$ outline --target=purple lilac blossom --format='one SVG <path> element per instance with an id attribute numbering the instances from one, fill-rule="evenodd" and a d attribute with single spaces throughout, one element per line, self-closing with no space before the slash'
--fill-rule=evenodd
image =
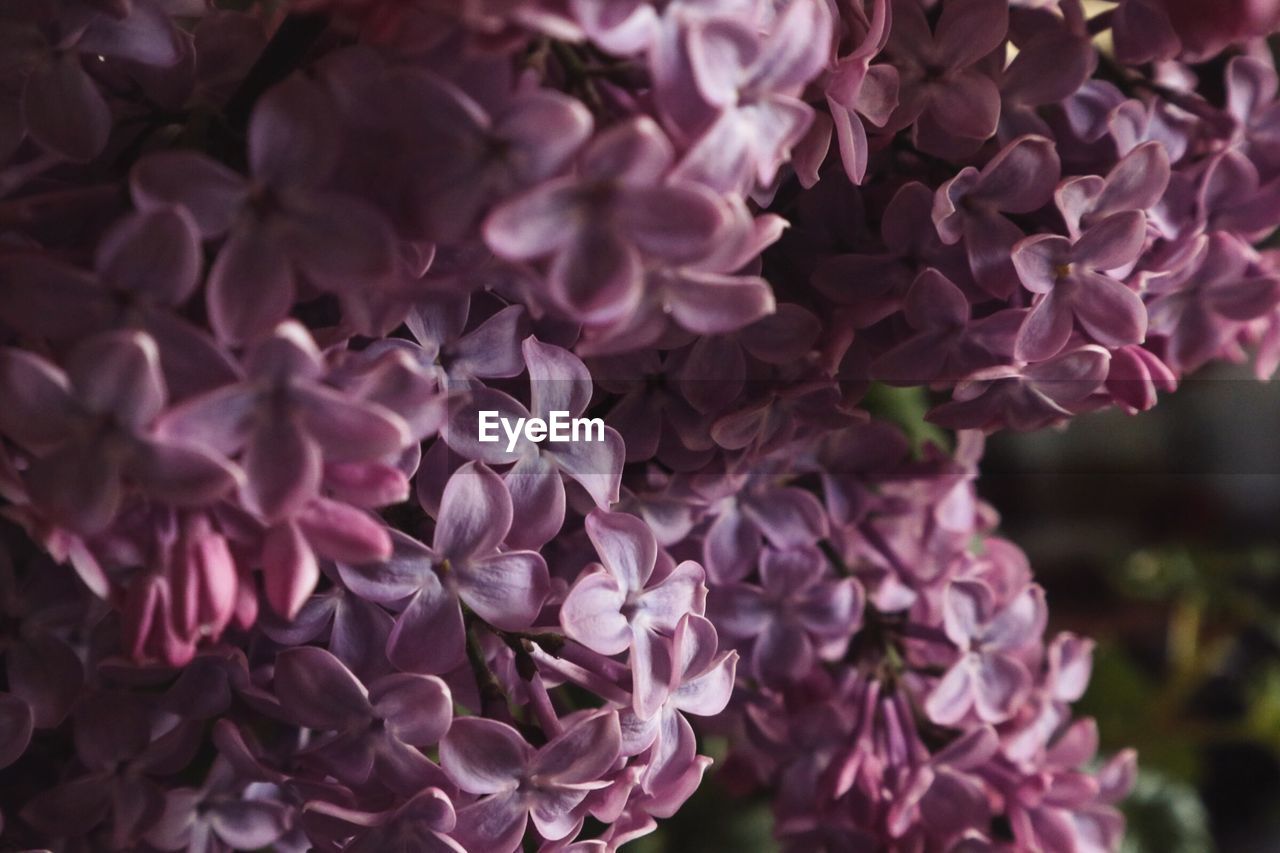
<path id="1" fill-rule="evenodd" d="M 1045 637 L 1045 595 L 976 490 L 984 432 L 1044 429 L 1105 406 L 1143 412 L 1204 364 L 1253 358 L 1260 378 L 1280 364 L 1280 254 L 1263 246 L 1280 222 L 1277 72 L 1265 39 L 1280 22 L 1273 0 L 1232 0 L 1221 15 L 1189 0 L 1124 0 L 1099 13 L 1078 0 L 413 0 L 297 0 L 216 11 L 200 0 L 16 0 L 0 10 L 0 564 L 0 617 L 17 630 L 3 648 L 0 742 L 6 840 L 27 849 L 612 850 L 655 830 L 714 772 L 733 789 L 770 795 L 781 849 L 1118 850 L 1135 754 L 1099 756 L 1096 723 L 1071 715 L 1091 673 L 1092 642 L 1069 634 Z M 863 402 L 873 382 L 931 388 L 946 440 L 920 448 Z M 516 418 L 601 417 L 602 441 L 479 442 L 479 410 Z M 711 735 L 729 745 L 721 763 L 705 754 Z M 1221 86 L 1199 75 L 1206 60 L 1222 65 Z"/>

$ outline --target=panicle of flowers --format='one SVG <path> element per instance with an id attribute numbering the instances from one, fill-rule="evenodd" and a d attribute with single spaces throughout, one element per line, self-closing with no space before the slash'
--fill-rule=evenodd
<path id="1" fill-rule="evenodd" d="M 3 610 L 0 788 L 14 845 L 66 849 L 608 851 L 647 833 L 681 807 L 708 773 L 707 737 L 729 744 L 720 773 L 731 789 L 772 793 L 779 841 L 789 850 L 1116 850 L 1134 754 L 1099 757 L 1095 724 L 1071 717 L 1089 679 L 1091 642 L 1066 632 L 1046 637 L 1046 596 L 974 490 L 984 431 L 1044 428 L 1107 405 L 1141 412 L 1207 362 L 1255 357 L 1260 377 L 1280 363 L 1280 268 L 1265 244 L 1280 221 L 1280 84 L 1265 40 L 1280 16 L 1268 1 L 1231 0 L 1238 14 L 1208 16 L 1184 0 L 1123 0 L 1090 17 L 1080 0 L 301 0 L 220 8 L 200 0 L 19 0 L 0 11 L 0 606 Z M 927 387 L 954 447 L 918 446 L 861 404 L 871 383 Z M 598 441 L 480 441 L 481 411 L 515 422 L 563 415 L 603 420 Z"/>

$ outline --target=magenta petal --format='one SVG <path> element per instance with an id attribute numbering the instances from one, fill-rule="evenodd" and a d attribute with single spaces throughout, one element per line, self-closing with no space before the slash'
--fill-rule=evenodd
<path id="1" fill-rule="evenodd" d="M 483 850 L 495 853 L 512 853 L 519 849 L 528 821 L 528 808 L 522 804 L 524 799 L 514 790 L 504 791 L 462 808 L 458 813 L 458 825 L 453 834 L 468 850 Z"/>
<path id="2" fill-rule="evenodd" d="M 575 810 L 587 796 L 588 791 L 576 788 L 559 788 L 548 791 L 543 791 L 532 804 L 530 815 L 540 836 L 550 841 L 561 841 L 572 835 L 582 824 L 582 817 L 575 815 Z"/>
<path id="3" fill-rule="evenodd" d="M 407 425 L 399 416 L 376 404 L 355 401 L 350 396 L 322 386 L 294 389 L 293 399 L 308 435 L 321 447 L 326 460 L 338 462 L 366 461 L 392 455 L 399 452 L 412 441 Z"/>
<path id="4" fill-rule="evenodd" d="M 401 742 L 413 746 L 430 746 L 436 744 L 449 728 L 452 716 L 452 698 L 448 686 L 437 677 L 399 673 L 382 678 L 371 684 L 369 698 L 375 716 L 384 721 L 387 733 Z"/>
<path id="5" fill-rule="evenodd" d="M 96 157 L 107 144 L 112 122 L 110 109 L 93 81 L 82 67 L 79 55 L 73 51 L 59 52 L 27 75 L 22 97 L 23 113 L 29 135 L 42 146 L 73 161 L 85 162 Z"/>
<path id="6" fill-rule="evenodd" d="M 395 242 L 390 223 L 377 209 L 357 198 L 337 193 L 309 193 L 304 197 L 297 198 L 273 224 L 278 228 L 279 240 L 294 265 L 314 281 L 329 289 L 342 290 L 360 285 L 375 286 L 382 279 L 390 276 L 395 268 Z"/>
<path id="7" fill-rule="evenodd" d="M 119 424 L 127 428 L 138 428 L 151 423 L 164 407 L 166 391 L 159 363 L 159 353 L 154 341 L 145 332 L 104 332 L 82 342 L 68 355 L 66 363 L 68 377 L 85 407 L 94 413 L 113 416 Z"/>
<path id="8" fill-rule="evenodd" d="M 463 661 L 465 638 L 462 615 L 456 599 L 437 582 L 425 582 L 399 616 L 388 638 L 387 657 L 397 668 L 408 672 L 438 674 L 447 673 Z"/>
<path id="9" fill-rule="evenodd" d="M 459 595 L 471 609 L 488 623 L 504 630 L 516 630 L 530 626 L 537 617 L 550 590 L 550 582 L 545 561 L 540 554 L 530 551 L 510 551 L 469 561 L 464 572 L 460 566 L 458 581 Z"/>
<path id="10" fill-rule="evenodd" d="M 315 556 L 299 529 L 294 524 L 284 524 L 270 529 L 264 541 L 261 557 L 266 598 L 276 612 L 287 619 L 293 619 L 314 589 L 320 575 Z"/>
<path id="11" fill-rule="evenodd" d="M 392 544 L 391 556 L 383 562 L 351 565 L 340 561 L 337 566 L 344 585 L 352 592 L 363 599 L 380 603 L 392 603 L 407 598 L 421 588 L 439 586 L 433 568 L 434 556 L 425 545 L 400 531 L 390 529 L 389 534 Z"/>
<path id="12" fill-rule="evenodd" d="M 198 506 L 210 504 L 231 491 L 238 483 L 238 472 L 230 464 L 197 445 L 187 445 L 170 442 L 151 441 L 138 446 L 126 468 L 127 473 L 139 484 L 148 495 L 164 502 L 180 506 Z"/>
<path id="13" fill-rule="evenodd" d="M 283 706 L 298 723 L 311 728 L 327 730 L 342 730 L 367 720 L 371 712 L 368 695 L 363 686 L 337 658 L 323 649 L 306 646 L 283 650 L 276 657 L 274 671 L 274 689 Z"/>
<path id="14" fill-rule="evenodd" d="M 925 700 L 924 708 L 930 719 L 941 725 L 954 725 L 964 718 L 973 704 L 973 688 L 974 681 L 971 668 L 965 659 L 961 659 L 950 668 Z"/>
<path id="15" fill-rule="evenodd" d="M 71 445 L 31 462 L 26 478 L 27 487 L 33 501 L 59 522 L 81 533 L 99 533 L 110 524 L 119 509 L 123 496 L 120 467 L 123 460 L 114 454 L 103 456 L 99 447 Z"/>
<path id="16" fill-rule="evenodd" d="M 150 0 L 134 0 L 128 7 L 128 13 L 118 17 L 110 14 L 99 14 L 92 17 L 76 45 L 81 52 L 90 55 L 99 55 L 130 60 L 144 65 L 160 67 L 172 66 L 181 59 L 181 50 L 176 30 L 166 11 L 164 4 Z"/>
<path id="17" fill-rule="evenodd" d="M 295 520 L 316 553 L 326 559 L 357 563 L 385 560 L 391 555 L 392 547 L 388 530 L 377 517 L 357 508 L 319 496 L 308 502 L 298 513 Z"/>
<path id="18" fill-rule="evenodd" d="M 619 654 L 629 648 L 632 633 L 628 620 L 620 613 L 627 597 L 615 578 L 606 572 L 597 570 L 583 573 L 571 588 L 560 608 L 560 622 L 567 635 L 600 654 L 611 655 Z"/>
<path id="19" fill-rule="evenodd" d="M 981 654 L 976 671 L 975 690 L 976 706 L 979 716 L 987 722 L 996 723 L 1002 722 L 1011 716 L 1018 702 L 1030 686 L 1031 678 L 1025 666 L 1015 659 L 997 653 Z"/>
<path id="20" fill-rule="evenodd" d="M 565 412 L 574 417 L 581 415 L 589 403 L 593 388 L 591 376 L 583 362 L 569 351 L 552 345 L 542 343 L 531 336 L 522 341 L 522 352 L 529 371 L 532 415 L 547 419 L 553 412 Z"/>
<path id="21" fill-rule="evenodd" d="M 33 730 L 33 716 L 30 708 L 25 701 L 16 696 L 0 693 L 0 768 L 7 767 L 19 759 L 27 749 Z"/>
<path id="22" fill-rule="evenodd" d="M 301 506 L 318 492 L 322 473 L 322 457 L 319 445 L 287 417 L 264 417 L 257 420 L 243 463 L 247 478 L 246 496 L 251 507 L 266 519 L 274 521 L 295 514 Z"/>
<path id="23" fill-rule="evenodd" d="M 28 449 L 39 450 L 57 445 L 68 437 L 78 408 L 65 375 L 53 365 L 38 356 L 22 350 L 7 348 L 0 352 L 0 388 L 6 403 L 0 407 L 0 430 Z"/>
<path id="24" fill-rule="evenodd" d="M 576 192 L 576 184 L 568 179 L 546 184 L 506 203 L 489 215 L 482 227 L 485 241 L 495 254 L 510 260 L 524 260 L 544 256 L 560 250 L 573 238 L 574 230 L 568 224 L 576 214 L 579 202 Z"/>
<path id="25" fill-rule="evenodd" d="M 1146 219 L 1141 211 L 1131 210 L 1112 214 L 1087 230 L 1072 251 L 1072 261 L 1094 270 L 1106 271 L 1125 267 L 1136 259 L 1141 251 L 1146 235 Z"/>
<path id="26" fill-rule="evenodd" d="M 713 247 L 712 241 L 729 223 L 731 214 L 715 194 L 698 186 L 663 187 L 629 189 L 619 203 L 619 224 L 634 245 L 647 255 L 665 260 L 673 265 L 693 261 L 706 256 Z"/>
<path id="27" fill-rule="evenodd" d="M 1007 3 L 1002 0 L 950 0 L 943 8 L 937 24 L 935 36 L 939 62 L 947 67 L 956 68 L 971 65 L 1001 45 L 1007 32 L 1009 16 Z"/>
<path id="28" fill-rule="evenodd" d="M 773 312 L 776 306 L 772 289 L 765 279 L 756 277 L 724 275 L 683 270 L 672 284 L 669 309 L 672 316 L 682 327 L 697 334 L 713 335 L 736 331 Z"/>
<path id="29" fill-rule="evenodd" d="M 124 219 L 109 231 L 98 245 L 95 264 L 100 275 L 112 287 L 128 291 L 163 305 L 178 305 L 187 299 L 197 288 L 202 264 L 200 240 L 194 221 L 183 208 L 171 208 L 135 214 Z"/>
<path id="30" fill-rule="evenodd" d="M 546 452 L 566 475 L 583 487 L 595 502 L 597 507 L 607 508 L 619 500 L 622 469 L 626 451 L 622 438 L 616 430 L 606 426 L 603 431 L 603 441 L 583 441 L 551 444 Z"/>
<path id="31" fill-rule="evenodd" d="M 621 747 L 621 736 L 618 715 L 615 711 L 601 711 L 581 720 L 553 739 L 540 749 L 530 765 L 530 771 L 557 786 L 573 786 L 597 783 L 604 774 L 609 771 L 619 756 Z"/>
<path id="32" fill-rule="evenodd" d="M 684 561 L 660 581 L 644 590 L 639 597 L 635 624 L 666 632 L 674 632 L 683 617 L 690 613 L 699 614 L 705 609 L 706 592 L 704 571 L 700 565 L 692 561 Z"/>
<path id="33" fill-rule="evenodd" d="M 1082 288 L 1074 304 L 1075 315 L 1086 332 L 1099 343 L 1111 348 L 1140 343 L 1145 339 L 1147 330 L 1147 310 L 1140 297 L 1125 285 L 1107 276 L 1087 272 L 1083 277 L 1088 286 L 1087 291 Z"/>
<path id="34" fill-rule="evenodd" d="M 588 227 L 578 234 L 556 257 L 552 265 L 548 281 L 553 296 L 563 308 L 585 321 L 604 323 L 627 316 L 636 306 L 641 298 L 643 280 L 640 256 L 633 246 L 612 230 L 600 227 Z"/>
<path id="35" fill-rule="evenodd" d="M 1061 351 L 1070 338 L 1073 322 L 1070 307 L 1064 304 L 1055 291 L 1042 297 L 1025 319 L 1015 342 L 1015 356 L 1022 361 L 1042 361 L 1052 357 Z"/>
<path id="36" fill-rule="evenodd" d="M 518 375 L 524 366 L 523 354 L 517 344 L 524 336 L 521 331 L 525 322 L 525 309 L 518 305 L 511 305 L 497 312 L 454 344 L 450 351 L 449 369 L 451 374 L 481 377 L 508 377 Z"/>
<path id="37" fill-rule="evenodd" d="M 533 748 L 511 727 L 498 721 L 475 717 L 462 717 L 455 720 L 440 744 L 440 762 L 445 772 L 460 789 L 469 793 L 482 795 L 513 791 L 518 783 L 517 777 L 524 772 L 534 754 Z"/>
<path id="38" fill-rule="evenodd" d="M 333 125 L 333 105 L 321 86 L 299 75 L 269 89 L 255 104 L 248 134 L 248 154 L 254 177 L 276 187 L 316 185 L 327 178 L 335 165 L 339 152 L 340 133 Z"/>
<path id="39" fill-rule="evenodd" d="M 539 549 L 559 532 L 564 522 L 566 502 L 565 487 L 559 470 L 548 455 L 538 454 L 521 458 L 503 477 L 511 496 L 513 511 L 512 526 L 505 540 L 510 547 L 524 549 Z"/>
<path id="40" fill-rule="evenodd" d="M 138 161 L 131 172 L 130 181 L 134 201 L 143 211 L 171 205 L 180 205 L 190 213 L 201 233 L 205 238 L 221 235 L 230 229 L 250 191 L 244 178 L 208 157 L 190 151 L 170 150 L 153 153 Z"/>
<path id="41" fill-rule="evenodd" d="M 295 297 L 294 278 L 286 257 L 268 231 L 259 227 L 246 226 L 235 229 L 221 250 L 210 271 L 206 296 L 211 325 L 219 338 L 230 343 L 241 343 L 265 336 L 281 320 L 287 316 Z"/>
<path id="42" fill-rule="evenodd" d="M 272 845 L 291 828 L 291 814 L 284 804 L 266 801 L 242 800 L 221 803 L 207 815 L 210 827 L 219 839 L 235 849 L 249 850 L 266 848 Z"/>
<path id="43" fill-rule="evenodd" d="M 505 112 L 495 118 L 492 134 L 513 145 L 515 150 L 510 164 L 518 178 L 526 183 L 545 179 L 555 174 L 590 136 L 593 122 L 591 114 L 580 101 L 553 90 L 535 89 L 519 95 Z"/>
<path id="44" fill-rule="evenodd" d="M 483 465 L 473 462 L 463 466 L 451 476 L 445 488 L 433 543 L 434 550 L 444 558 L 463 560 L 474 555 L 486 555 L 494 551 L 504 538 L 511 525 L 512 517 L 511 499 L 501 478 Z"/>
<path id="45" fill-rule="evenodd" d="M 1010 213 L 1027 213 L 1037 209 L 1049 201 L 1059 178 L 1061 168 L 1054 143 L 1045 137 L 1024 136 L 1013 141 L 984 167 L 980 185 L 975 194 L 976 198 L 993 205 L 999 210 Z"/>
<path id="46" fill-rule="evenodd" d="M 638 591 L 644 587 L 653 571 L 657 557 L 657 543 L 651 530 L 643 520 L 629 514 L 605 512 L 597 509 L 588 514 L 585 524 L 587 534 L 606 568 L 617 580 L 620 588 L 625 591 Z"/>
<path id="47" fill-rule="evenodd" d="M 633 628 L 629 666 L 632 676 L 633 708 L 638 718 L 648 719 L 657 713 L 670 694 L 674 665 L 670 640 L 655 633 L 644 627 Z"/>

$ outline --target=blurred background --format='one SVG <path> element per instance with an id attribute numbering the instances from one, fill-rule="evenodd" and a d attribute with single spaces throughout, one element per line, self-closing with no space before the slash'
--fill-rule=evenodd
<path id="1" fill-rule="evenodd" d="M 1221 366 L 1203 372 L 1137 418 L 1113 411 L 1077 419 L 1067 430 L 993 437 L 983 467 L 979 491 L 1001 511 L 1003 532 L 1025 549 L 1050 601 L 1051 628 L 1075 630 L 1098 640 L 1092 686 L 1076 710 L 1098 718 L 1104 751 L 1136 746 L 1142 774 L 1126 809 L 1130 820 L 1129 851 L 1280 852 L 1280 385 L 1258 383 L 1246 367 Z"/>

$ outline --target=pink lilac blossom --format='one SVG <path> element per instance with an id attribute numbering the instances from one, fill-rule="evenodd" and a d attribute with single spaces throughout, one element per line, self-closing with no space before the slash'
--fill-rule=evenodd
<path id="1" fill-rule="evenodd" d="M 733 789 L 770 794 L 783 850 L 1117 850 L 1135 754 L 1097 755 L 1097 726 L 1071 714 L 1090 677 L 1092 643 L 1069 633 L 1047 636 L 1045 594 L 976 491 L 984 432 L 1049 428 L 1101 407 L 1145 411 L 1205 363 L 1253 358 L 1263 378 L 1280 362 L 1280 268 L 1265 243 L 1280 222 L 1277 74 L 1265 39 L 1280 22 L 1271 0 L 1231 0 L 1221 13 L 1189 0 L 1122 0 L 1097 13 L 1078 0 L 300 0 L 216 10 L 201 0 L 17 1 L 0 8 L 0 608 L 6 629 L 0 712 L 0 817 L 15 846 L 58 849 L 610 851 L 655 830 L 714 772 Z M 862 402 L 872 382 L 925 387 L 948 441 L 919 448 Z M 600 417 L 601 441 L 479 442 L 480 410 L 510 418 Z M 712 735 L 729 745 L 720 767 L 703 753 Z"/>

